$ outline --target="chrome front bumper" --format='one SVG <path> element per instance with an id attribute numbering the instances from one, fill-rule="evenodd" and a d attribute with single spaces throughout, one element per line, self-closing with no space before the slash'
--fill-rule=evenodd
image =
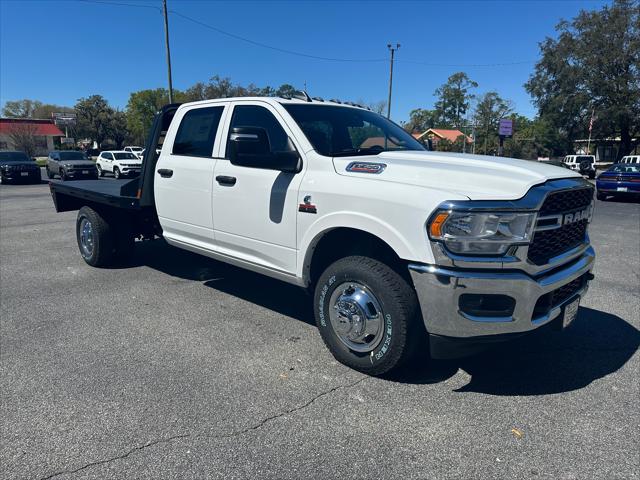
<path id="1" fill-rule="evenodd" d="M 595 253 L 592 247 L 588 247 L 581 256 L 552 271 L 534 277 L 521 271 L 497 270 L 487 271 L 459 269 L 420 264 L 410 264 L 409 269 L 419 300 L 426 328 L 429 334 L 450 337 L 465 338 L 528 332 L 548 323 L 560 315 L 565 304 L 585 293 L 588 287 L 588 278 L 582 288 L 543 315 L 534 318 L 534 309 L 540 297 L 559 288 L 588 273 L 594 268 Z M 461 294 L 494 294 L 507 295 L 515 299 L 515 307 L 512 315 L 505 317 L 479 317 L 466 314 L 459 310 L 459 302 Z"/>

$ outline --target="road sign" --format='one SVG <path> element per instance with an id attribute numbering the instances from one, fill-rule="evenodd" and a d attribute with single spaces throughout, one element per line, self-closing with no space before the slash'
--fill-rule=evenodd
<path id="1" fill-rule="evenodd" d="M 61 112 L 56 112 L 51 115 L 54 119 L 54 123 L 59 126 L 70 126 L 75 125 L 76 121 L 76 114 L 72 112 L 60 113 Z"/>
<path id="2" fill-rule="evenodd" d="M 507 137 L 511 137 L 513 134 L 513 120 L 511 119 L 501 119 L 499 123 L 499 135 L 502 136 Z"/>

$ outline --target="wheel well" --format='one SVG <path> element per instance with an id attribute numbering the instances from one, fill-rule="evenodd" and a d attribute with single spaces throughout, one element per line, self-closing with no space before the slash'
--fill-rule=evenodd
<path id="1" fill-rule="evenodd" d="M 311 247 L 311 260 L 306 262 L 305 273 L 309 284 L 314 285 L 317 280 L 328 265 L 341 258 L 354 255 L 366 256 L 384 262 L 403 276 L 408 276 L 408 271 L 404 268 L 406 264 L 386 242 L 371 233 L 356 229 L 344 227 L 340 227 L 331 230 L 322 235 Z"/>

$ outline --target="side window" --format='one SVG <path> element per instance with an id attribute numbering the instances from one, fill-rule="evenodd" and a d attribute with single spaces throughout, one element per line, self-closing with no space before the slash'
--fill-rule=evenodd
<path id="1" fill-rule="evenodd" d="M 264 107 L 251 105 L 238 105 L 234 107 L 229 133 L 231 134 L 233 128 L 238 127 L 259 127 L 266 130 L 269 140 L 272 152 L 277 152 L 294 151 L 295 149 L 289 139 L 288 135 L 273 114 Z M 229 151 L 227 142 L 227 152 Z"/>
<path id="2" fill-rule="evenodd" d="M 107 159 L 112 160 L 114 160 L 114 157 L 112 153 L 106 153 L 105 155 Z"/>
<path id="3" fill-rule="evenodd" d="M 213 152 L 213 147 L 216 134 L 224 108 L 222 105 L 218 107 L 211 107 L 199 108 L 188 111 L 182 119 L 175 138 L 172 151 L 173 155 L 179 155 L 205 157 L 211 157 Z"/>

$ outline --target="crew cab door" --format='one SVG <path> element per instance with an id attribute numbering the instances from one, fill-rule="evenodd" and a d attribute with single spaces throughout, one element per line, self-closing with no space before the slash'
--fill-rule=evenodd
<path id="1" fill-rule="evenodd" d="M 265 102 L 247 101 L 236 103 L 228 114 L 221 151 L 221 157 L 216 164 L 214 178 L 213 199 L 214 226 L 217 251 L 221 253 L 282 272 L 294 273 L 296 268 L 296 224 L 298 207 L 297 196 L 303 172 L 292 173 L 266 168 L 233 165 L 229 159 L 229 138 L 234 127 L 257 127 L 266 130 L 272 151 L 301 151 L 294 138 L 291 131 L 275 108 Z"/>
<path id="2" fill-rule="evenodd" d="M 216 154 L 219 144 L 218 131 L 226 109 L 226 103 L 215 103 L 180 109 L 176 113 L 169 129 L 156 165 L 154 175 L 154 197 L 157 212 L 164 236 L 167 240 L 211 250 L 213 246 L 212 188 Z"/>

